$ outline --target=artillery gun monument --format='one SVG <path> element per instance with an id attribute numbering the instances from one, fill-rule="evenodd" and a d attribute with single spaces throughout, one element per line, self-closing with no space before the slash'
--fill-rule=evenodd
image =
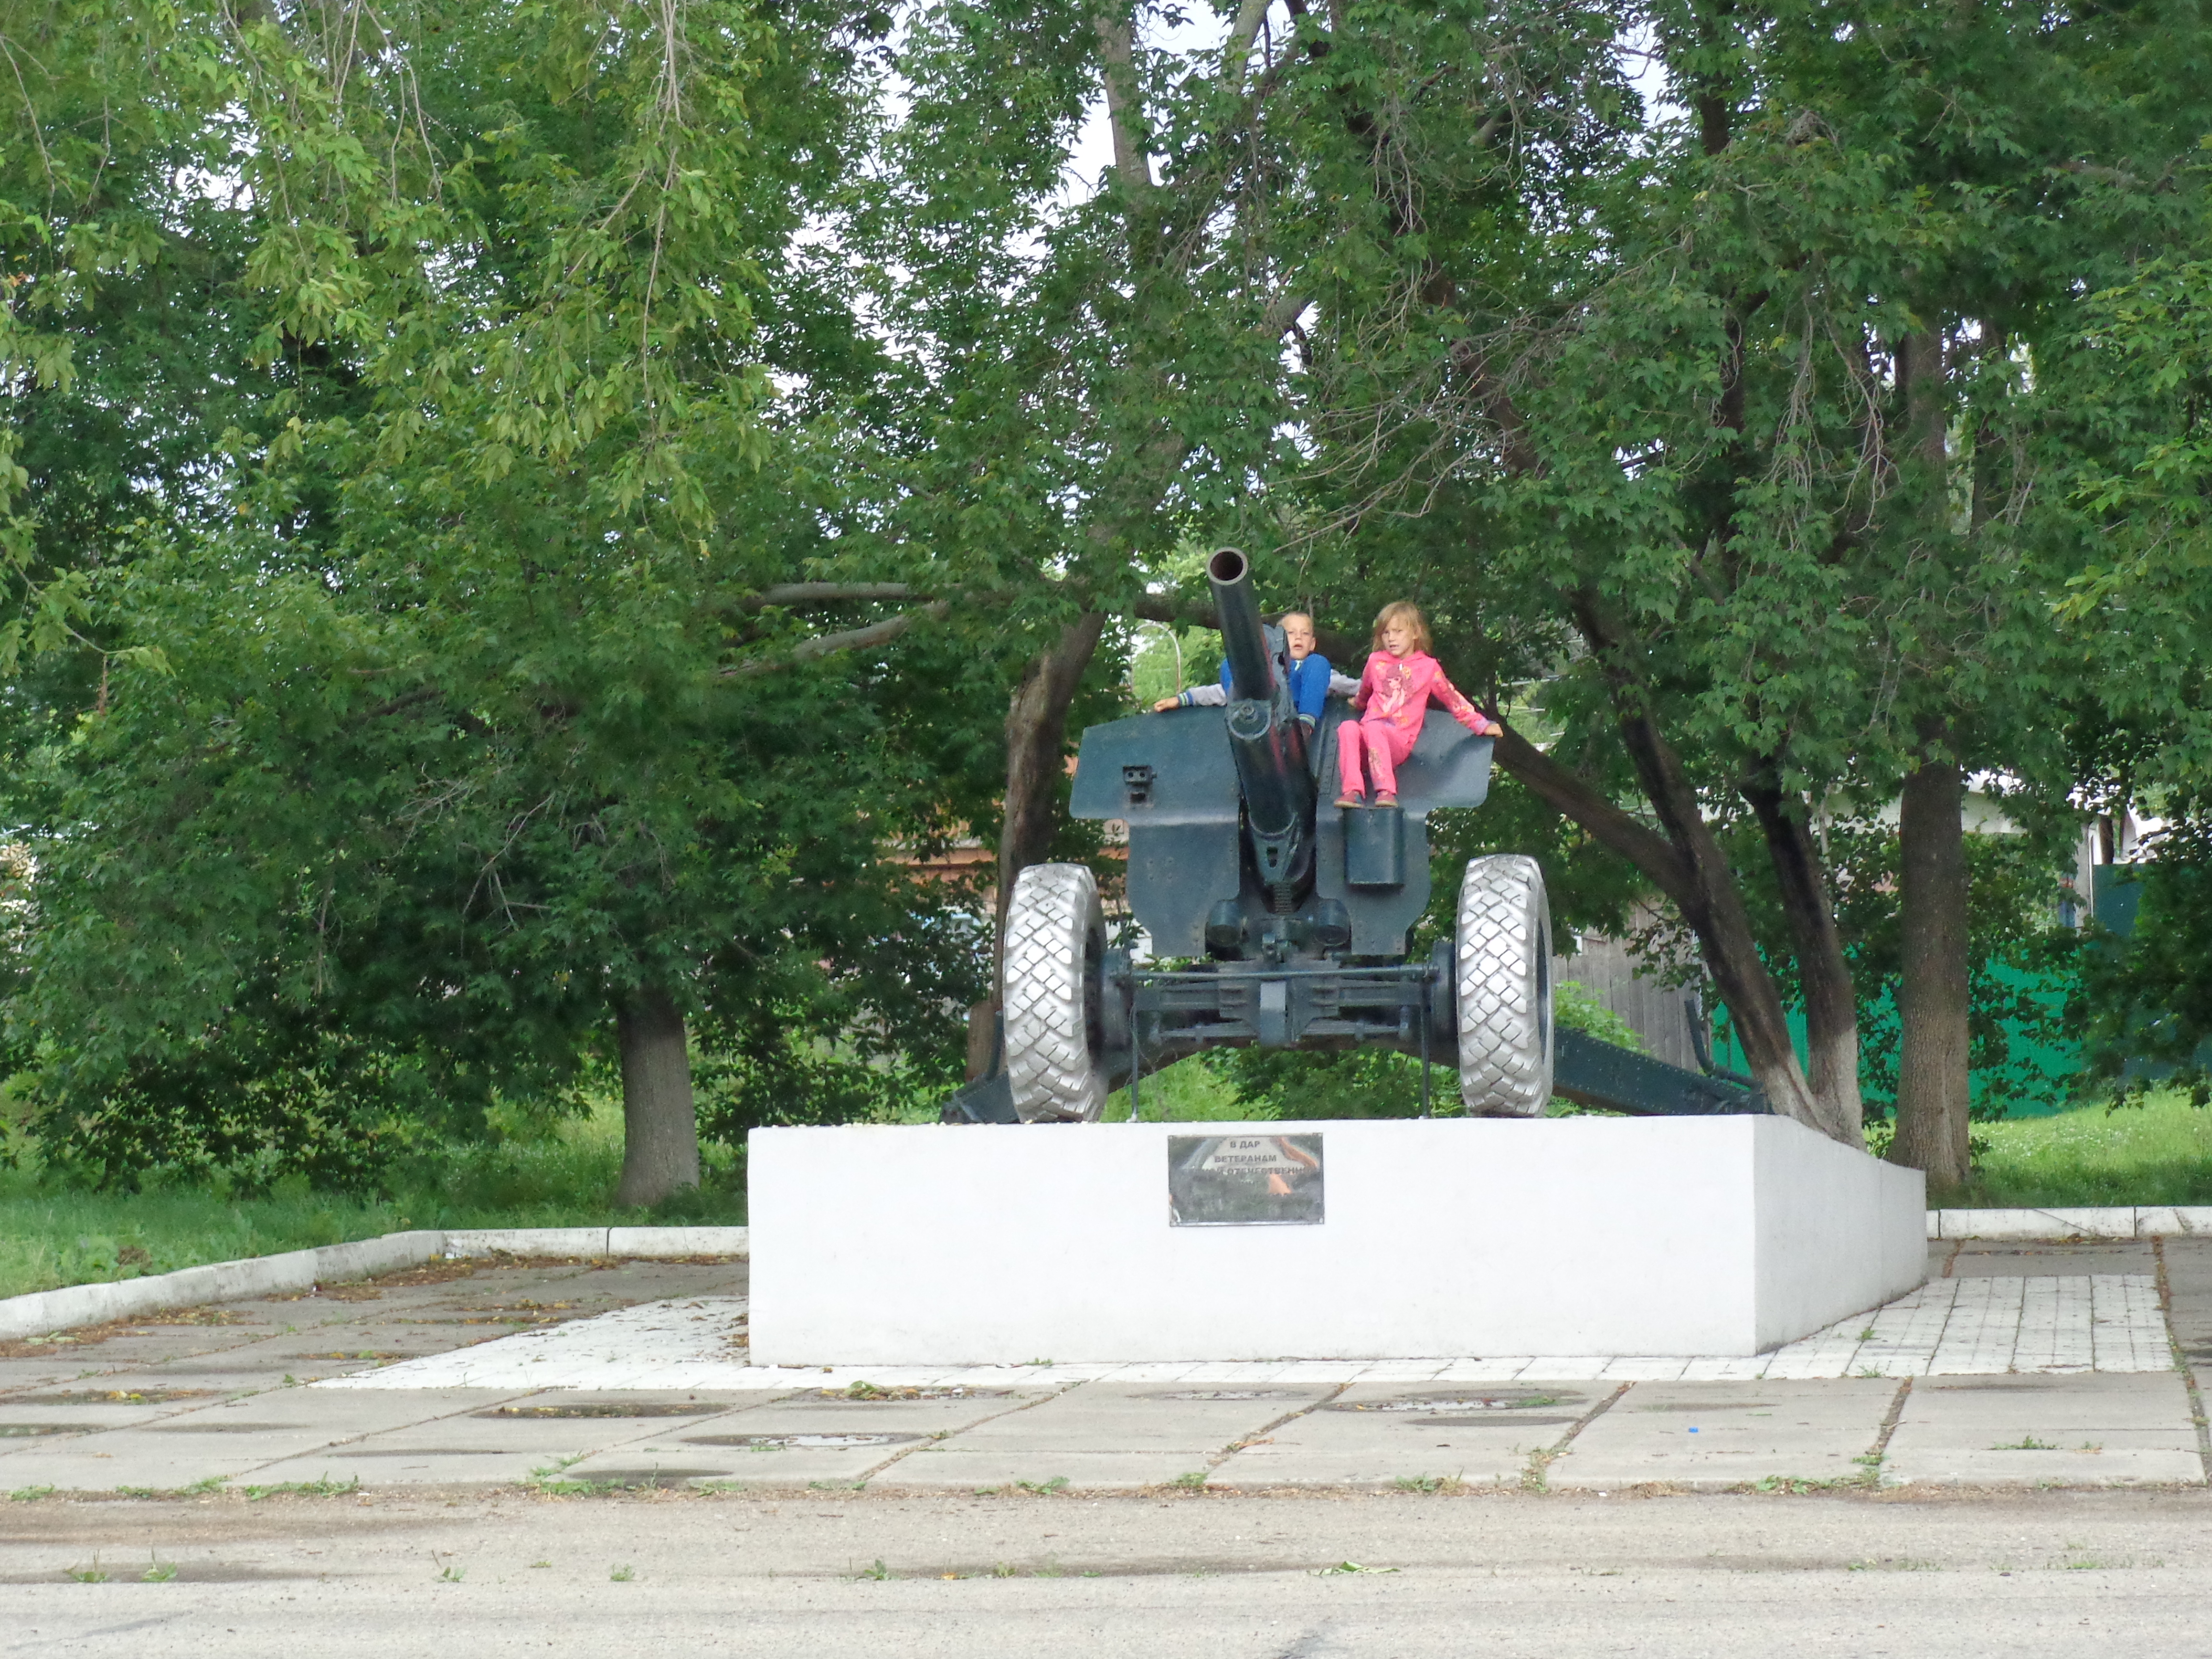
<path id="1" fill-rule="evenodd" d="M 951 1134 L 930 1125 L 756 1130 L 749 1139 L 754 1352 L 758 1364 L 878 1364 L 1759 1352 L 1904 1292 L 1923 1274 L 1922 1179 L 1774 1115 L 1742 1079 L 1691 1073 L 1553 1024 L 1550 916 L 1536 861 L 1513 854 L 1474 859 L 1461 875 L 1453 935 L 1416 958 L 1406 945 L 1431 895 L 1426 819 L 1435 809 L 1482 805 L 1493 744 L 1431 709 L 1390 808 L 1322 805 L 1345 706 L 1334 701 L 1309 733 L 1291 703 L 1283 634 L 1261 621 L 1243 555 L 1222 549 L 1208 565 L 1230 668 L 1226 705 L 1135 716 L 1084 733 L 1071 804 L 1077 817 L 1127 823 L 1128 907 L 1152 946 L 1145 960 L 1108 934 L 1096 880 L 1085 866 L 1047 863 L 1022 872 L 1007 910 L 999 1063 L 946 1103 L 945 1124 L 1006 1127 Z M 1213 1045 L 1341 1049 L 1365 1043 L 1455 1066 L 1462 1115 L 1431 1117 L 1424 1063 L 1422 1119 L 1225 1125 L 1142 1121 L 1141 1078 Z M 1632 1116 L 1544 1118 L 1553 1094 Z M 1099 1122 L 1109 1094 L 1127 1085 L 1131 1123 Z"/>

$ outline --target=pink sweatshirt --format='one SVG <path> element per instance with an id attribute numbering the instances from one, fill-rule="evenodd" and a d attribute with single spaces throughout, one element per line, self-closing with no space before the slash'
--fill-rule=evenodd
<path id="1" fill-rule="evenodd" d="M 1478 735 L 1494 735 L 1500 730 L 1452 685 L 1435 658 L 1418 649 L 1402 659 L 1378 649 L 1370 654 L 1352 705 L 1364 720 L 1381 720 L 1394 727 L 1408 744 L 1418 737 L 1430 700 L 1433 700 L 1462 725 Z"/>

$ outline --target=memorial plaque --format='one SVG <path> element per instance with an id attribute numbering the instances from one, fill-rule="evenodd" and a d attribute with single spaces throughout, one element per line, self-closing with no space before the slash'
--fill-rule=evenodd
<path id="1" fill-rule="evenodd" d="M 1320 1224 L 1324 1221 L 1322 1140 L 1321 1134 L 1277 1135 L 1244 1133 L 1218 1135 L 1173 1135 L 1168 1140 L 1171 1226 Z"/>

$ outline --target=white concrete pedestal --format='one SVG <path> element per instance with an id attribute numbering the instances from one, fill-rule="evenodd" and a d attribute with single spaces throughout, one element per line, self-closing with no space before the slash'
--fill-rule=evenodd
<path id="1" fill-rule="evenodd" d="M 760 1364 L 914 1364 L 1419 1358 L 1506 1355 L 1748 1356 L 1907 1292 L 1923 1281 L 1925 1258 L 1923 1178 L 1775 1117 L 1577 1119 L 1346 1121 L 1309 1123 L 860 1127 L 756 1129 L 749 1138 L 752 1359 Z M 1170 1226 L 1166 1143 L 1170 1136 L 1248 1130 L 1323 1136 L 1326 1220 L 1319 1225 Z"/>

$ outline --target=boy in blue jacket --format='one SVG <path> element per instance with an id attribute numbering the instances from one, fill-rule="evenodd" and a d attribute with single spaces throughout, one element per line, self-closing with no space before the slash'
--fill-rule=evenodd
<path id="1" fill-rule="evenodd" d="M 1289 612 L 1279 618 L 1290 660 L 1289 685 L 1291 701 L 1303 723 L 1310 729 L 1322 713 L 1334 678 L 1330 663 L 1316 650 L 1316 640 L 1313 620 L 1304 613 Z M 1153 711 L 1161 712 L 1181 706 L 1218 707 L 1226 705 L 1231 681 L 1230 666 L 1224 659 L 1218 684 L 1196 686 L 1157 702 Z M 1346 690 L 1355 689 L 1356 683 L 1346 680 Z"/>

